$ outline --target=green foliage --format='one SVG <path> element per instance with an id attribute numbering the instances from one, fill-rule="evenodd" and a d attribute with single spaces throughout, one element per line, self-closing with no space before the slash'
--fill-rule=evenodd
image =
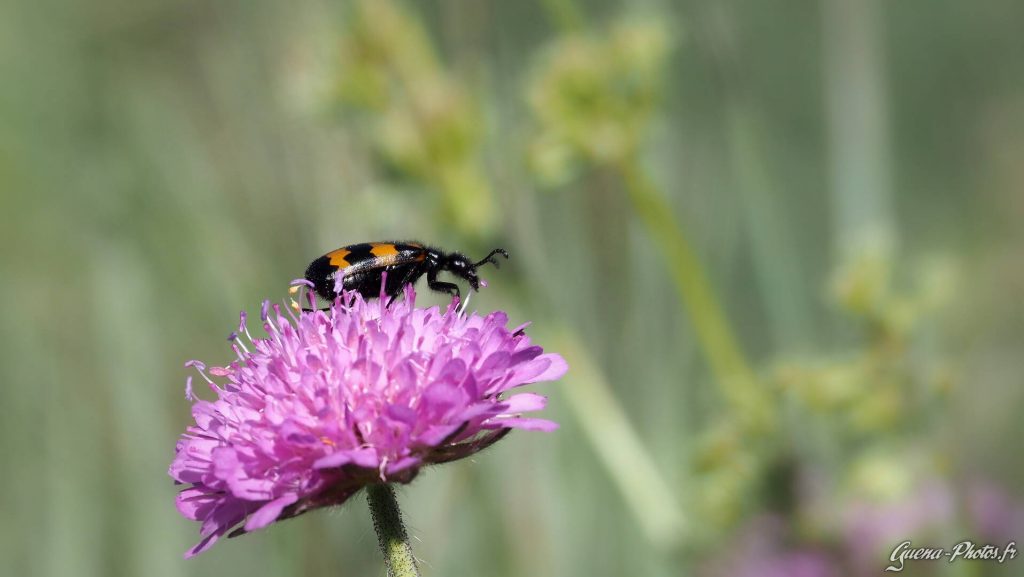
<path id="1" fill-rule="evenodd" d="M 529 150 L 530 166 L 544 183 L 562 183 L 583 163 L 615 165 L 632 156 L 642 143 L 646 128 L 656 110 L 664 81 L 664 65 L 670 49 L 669 33 L 660 22 L 624 20 L 613 24 L 606 30 L 569 33 L 556 41 L 543 52 L 528 89 L 529 103 L 536 117 L 539 132 Z"/>
<path id="2" fill-rule="evenodd" d="M 350 12 L 352 22 L 341 34 L 341 61 L 338 71 L 338 95 L 341 106 L 363 113 L 365 122 L 360 127 L 370 134 L 382 161 L 404 177 L 439 194 L 442 211 L 438 214 L 465 236 L 482 236 L 493 224 L 495 213 L 488 181 L 480 172 L 479 151 L 483 134 L 481 110 L 475 98 L 460 81 L 439 62 L 426 32 L 408 9 L 393 0 L 366 0 L 357 3 Z"/>

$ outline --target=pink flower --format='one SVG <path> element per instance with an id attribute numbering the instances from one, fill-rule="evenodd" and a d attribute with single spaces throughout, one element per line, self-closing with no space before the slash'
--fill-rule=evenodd
<path id="1" fill-rule="evenodd" d="M 237 359 L 225 367 L 211 367 L 208 373 L 227 382 L 211 381 L 202 362 L 191 361 L 217 394 L 216 401 L 195 400 L 192 411 L 195 420 L 178 443 L 169 473 L 177 482 L 191 485 L 178 493 L 177 506 L 184 517 L 201 522 L 201 541 L 185 554 L 189 558 L 209 548 L 225 533 L 235 536 L 317 508 L 340 504 L 366 484 L 382 482 L 410 483 L 422 466 L 464 458 L 490 446 L 513 428 L 550 431 L 558 427 L 551 421 L 520 416 L 543 408 L 547 398 L 533 393 L 504 394 L 521 385 L 560 378 L 568 368 L 563 358 L 530 344 L 522 326 L 508 330 L 505 312 L 465 315 L 456 309 L 456 301 L 443 313 L 437 308 L 415 308 L 415 291 L 407 286 L 404 299 L 385 306 L 387 299 L 364 300 L 358 294 L 346 294 L 325 311 L 293 313 L 264 302 L 261 317 L 268 338 L 250 337 L 243 312 L 239 331 L 246 339 L 232 338 Z M 185 395 L 193 400 L 190 378 Z"/>
<path id="2" fill-rule="evenodd" d="M 838 565 L 827 550 L 819 546 L 794 541 L 789 521 L 777 515 L 768 514 L 756 517 L 748 521 L 720 553 L 703 566 L 700 574 L 706 577 L 834 577 L 839 574 Z"/>
<path id="3" fill-rule="evenodd" d="M 873 564 L 878 558 L 887 558 L 895 546 L 908 538 L 915 542 L 927 542 L 927 538 L 953 523 L 956 518 L 956 497 L 952 487 L 942 479 L 929 478 L 914 488 L 912 492 L 899 499 L 886 501 L 875 501 L 863 498 L 854 499 L 846 503 L 842 509 L 842 532 L 855 568 L 864 573 L 876 570 Z"/>
<path id="4" fill-rule="evenodd" d="M 978 538 L 986 540 L 991 543 L 1011 540 L 1024 534 L 1024 503 L 995 483 L 986 479 L 973 479 L 967 487 L 966 502 L 966 509 Z"/>

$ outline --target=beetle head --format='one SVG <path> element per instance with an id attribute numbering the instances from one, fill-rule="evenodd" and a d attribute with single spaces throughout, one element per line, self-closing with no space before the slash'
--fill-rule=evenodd
<path id="1" fill-rule="evenodd" d="M 474 291 L 478 291 L 480 286 L 480 280 L 477 274 L 477 268 L 488 263 L 498 267 L 500 263 L 496 260 L 495 256 L 500 254 L 507 259 L 509 254 L 503 249 L 497 248 L 492 251 L 483 259 L 475 263 L 471 261 L 464 255 L 460 253 L 452 253 L 447 256 L 444 268 L 453 274 L 467 281 Z"/>

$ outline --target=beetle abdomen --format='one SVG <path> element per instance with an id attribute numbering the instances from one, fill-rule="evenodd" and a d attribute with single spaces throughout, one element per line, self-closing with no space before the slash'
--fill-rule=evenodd
<path id="1" fill-rule="evenodd" d="M 332 300 L 336 297 L 335 286 L 337 274 L 344 274 L 343 287 L 347 290 L 355 290 L 368 299 L 380 295 L 381 276 L 384 271 L 388 271 L 386 294 L 393 296 L 399 292 L 403 284 L 414 281 L 423 273 L 416 270 L 426 258 L 426 248 L 415 243 L 376 242 L 350 245 L 332 251 L 314 260 L 305 271 L 305 278 L 312 282 L 318 295 L 327 300 Z"/>

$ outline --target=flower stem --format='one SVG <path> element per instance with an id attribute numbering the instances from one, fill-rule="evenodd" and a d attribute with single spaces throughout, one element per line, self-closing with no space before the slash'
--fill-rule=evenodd
<path id="1" fill-rule="evenodd" d="M 420 577 L 402 519 L 395 492 L 390 484 L 376 483 L 367 486 L 367 498 L 381 550 L 384 556 L 389 577 Z"/>

